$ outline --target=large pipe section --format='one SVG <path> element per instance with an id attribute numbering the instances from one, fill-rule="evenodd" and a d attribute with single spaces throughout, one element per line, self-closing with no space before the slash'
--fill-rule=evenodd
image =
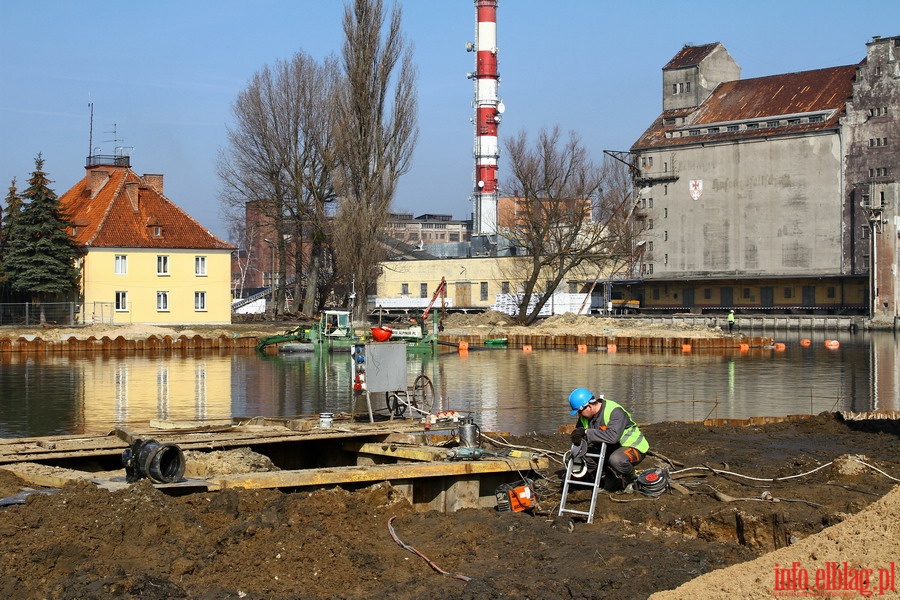
<path id="1" fill-rule="evenodd" d="M 495 234 L 497 229 L 498 183 L 498 162 L 499 156 L 498 127 L 505 107 L 498 97 L 499 77 L 497 62 L 497 36 L 496 29 L 498 0 L 475 0 L 476 18 L 476 42 L 467 44 L 467 50 L 476 52 L 475 72 L 469 73 L 469 77 L 475 80 L 474 115 L 473 122 L 475 126 L 474 151 L 475 170 L 474 175 L 474 208 L 473 233 L 478 236 Z"/>

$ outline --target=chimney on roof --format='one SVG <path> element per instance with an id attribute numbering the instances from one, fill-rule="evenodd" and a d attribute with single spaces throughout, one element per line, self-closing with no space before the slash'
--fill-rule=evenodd
<path id="1" fill-rule="evenodd" d="M 144 182 L 154 187 L 160 195 L 164 195 L 164 189 L 163 185 L 164 181 L 164 174 L 144 174 L 142 178 Z"/>
<path id="2" fill-rule="evenodd" d="M 89 171 L 89 180 L 88 184 L 91 198 L 95 197 L 106 183 L 109 181 L 110 176 L 109 171 L 97 169 L 93 169 Z"/>
<path id="3" fill-rule="evenodd" d="M 139 208 L 139 190 L 140 182 L 126 182 L 124 186 L 125 188 L 125 193 L 127 198 L 131 204 L 134 211 L 137 212 Z"/>

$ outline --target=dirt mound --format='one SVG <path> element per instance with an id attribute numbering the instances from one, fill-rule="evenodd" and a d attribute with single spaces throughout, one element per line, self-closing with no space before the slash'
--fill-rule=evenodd
<path id="1" fill-rule="evenodd" d="M 641 427 L 655 451 L 639 467 L 666 466 L 684 493 L 674 490 L 654 500 L 637 494 L 604 493 L 599 497 L 593 524 L 557 516 L 562 468 L 557 457 L 570 446 L 567 435 L 526 435 L 497 441 L 551 453 L 553 467 L 534 480 L 540 508 L 533 514 L 469 509 L 450 514 L 418 513 L 387 482 L 352 491 L 336 488 L 316 491 L 234 490 L 169 497 L 145 481 L 112 493 L 88 483 L 72 483 L 53 494 L 31 494 L 25 504 L 0 508 L 0 593 L 7 598 L 265 598 L 269 599 L 328 598 L 362 599 L 593 598 L 644 599 L 661 590 L 673 589 L 701 575 L 709 575 L 670 597 L 772 597 L 775 562 L 788 566 L 797 561 L 812 574 L 827 561 L 879 569 L 898 556 L 898 491 L 890 492 L 900 471 L 900 423 L 894 420 L 847 422 L 826 413 L 812 419 L 753 427 L 705 427 L 699 424 L 663 423 Z M 218 454 L 205 467 L 231 462 L 248 466 L 259 462 L 254 454 Z M 9 496 L 21 491 L 22 481 L 0 469 L 0 495 Z M 588 508 L 589 496 L 583 490 L 572 495 L 573 507 Z M 716 571 L 737 564 L 737 571 Z"/>
<path id="2" fill-rule="evenodd" d="M 718 327 L 711 328 L 704 325 L 691 325 L 679 322 L 668 324 L 653 323 L 641 318 L 627 318 L 599 317 L 569 313 L 542 318 L 529 327 L 516 325 L 512 316 L 493 311 L 488 311 L 478 314 L 451 314 L 444 319 L 444 333 L 448 335 L 489 335 L 495 337 L 515 335 L 544 335 L 553 336 L 586 335 L 613 337 L 680 337 L 703 338 L 721 337 L 727 335 Z"/>
<path id="3" fill-rule="evenodd" d="M 795 595 L 814 595 L 814 589 L 824 596 L 877 596 L 898 597 L 895 560 L 900 556 L 900 485 L 861 513 L 820 533 L 799 541 L 794 545 L 766 554 L 750 562 L 711 572 L 670 591 L 653 594 L 650 600 L 679 600 L 690 596 L 714 600 L 748 599 Z M 872 571 L 865 575 L 864 568 Z"/>

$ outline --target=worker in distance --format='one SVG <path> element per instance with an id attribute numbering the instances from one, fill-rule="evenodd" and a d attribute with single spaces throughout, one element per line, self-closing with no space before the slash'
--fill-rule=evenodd
<path id="1" fill-rule="evenodd" d="M 582 459 L 587 469 L 582 478 L 592 479 L 597 476 L 596 458 L 585 455 L 598 453 L 603 442 L 607 444 L 606 464 L 621 481 L 625 492 L 631 492 L 637 476 L 635 466 L 641 463 L 649 450 L 650 445 L 629 413 L 619 404 L 602 396 L 597 397 L 587 388 L 577 388 L 569 394 L 570 415 L 579 417 L 571 436 L 572 448 L 569 455 L 575 459 Z"/>

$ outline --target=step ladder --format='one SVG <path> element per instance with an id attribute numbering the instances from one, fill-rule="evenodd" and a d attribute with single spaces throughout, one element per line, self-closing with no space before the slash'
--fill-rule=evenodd
<path id="1" fill-rule="evenodd" d="M 567 467 L 562 491 L 562 495 L 560 503 L 559 515 L 568 514 L 586 516 L 588 524 L 592 523 L 596 504 L 598 490 L 600 488 L 604 465 L 607 443 L 601 444 L 599 453 L 585 453 L 585 457 L 595 458 L 597 462 L 597 469 L 593 481 L 584 481 L 572 478 L 574 459 L 570 456 L 567 461 Z M 568 497 L 570 484 L 583 486 L 592 488 L 590 507 L 588 511 L 583 511 L 566 508 L 566 504 Z"/>

